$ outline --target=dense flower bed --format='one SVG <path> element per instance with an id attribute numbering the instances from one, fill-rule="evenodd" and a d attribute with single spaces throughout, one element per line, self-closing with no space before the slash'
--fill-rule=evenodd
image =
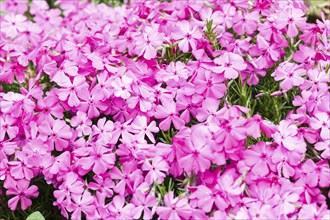
<path id="1" fill-rule="evenodd" d="M 116 7 L 75 0 L 59 0 L 50 8 L 45 0 L 6 0 L 1 3 L 0 62 L 0 185 L 2 209 L 8 208 L 17 213 L 28 209 L 30 213 L 36 210 L 46 211 L 31 205 L 38 203 L 46 188 L 51 189 L 47 197 L 65 218 L 80 219 L 84 216 L 88 219 L 275 219 L 330 219 L 330 213 L 327 204 L 330 183 L 329 176 L 330 141 L 329 124 L 330 109 L 329 80 L 329 35 L 330 21 L 324 18 L 314 23 L 307 23 L 306 8 L 302 0 L 231 0 L 135 1 Z M 43 179 L 47 184 L 39 184 Z"/>

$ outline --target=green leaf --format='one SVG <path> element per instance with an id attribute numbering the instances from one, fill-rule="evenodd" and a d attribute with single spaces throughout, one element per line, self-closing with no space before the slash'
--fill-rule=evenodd
<path id="1" fill-rule="evenodd" d="M 44 216 L 38 211 L 37 211 L 35 212 L 34 212 L 28 216 L 26 220 L 45 220 Z"/>

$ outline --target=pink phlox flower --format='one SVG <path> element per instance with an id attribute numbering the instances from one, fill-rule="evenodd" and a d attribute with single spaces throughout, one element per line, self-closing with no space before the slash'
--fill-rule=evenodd
<path id="1" fill-rule="evenodd" d="M 88 59 L 92 61 L 92 66 L 97 70 L 106 70 L 110 72 L 110 73 L 114 73 L 118 71 L 118 69 L 119 68 L 115 67 L 116 59 L 112 60 L 112 58 L 109 54 L 109 56 L 103 56 L 102 54 L 98 54 L 97 52 L 86 53 L 87 48 L 85 51 L 85 52 Z"/>
<path id="2" fill-rule="evenodd" d="M 25 114 L 33 112 L 34 108 L 35 108 L 35 104 L 32 100 L 21 94 L 12 92 L 9 92 L 5 94 L 4 93 L 3 98 L 0 102 L 0 106 L 2 113 L 6 113 L 11 115 L 11 116 L 16 118 L 21 116 Z"/>
<path id="3" fill-rule="evenodd" d="M 84 184 L 83 182 L 76 173 L 70 172 L 68 174 L 67 172 L 64 182 L 57 188 L 59 189 L 54 191 L 54 195 L 57 200 L 57 202 L 62 203 L 71 203 L 72 201 L 71 199 L 73 194 L 80 195 L 84 192 Z"/>
<path id="4" fill-rule="evenodd" d="M 299 209 L 298 219 L 325 219 L 323 220 L 328 219 L 330 218 L 330 212 L 325 204 L 320 207 L 317 204 L 313 203 L 311 204 L 303 204 L 300 210 Z"/>
<path id="5" fill-rule="evenodd" d="M 153 144 L 148 144 L 144 137 L 142 136 L 137 135 L 133 135 L 129 133 L 126 134 L 122 136 L 124 137 L 119 140 L 123 144 L 119 144 L 116 154 L 121 157 L 126 160 L 133 160 L 131 159 L 143 160 L 147 158 L 151 155 L 153 155 L 154 149 L 152 149 Z"/>
<path id="6" fill-rule="evenodd" d="M 197 190 L 190 195 L 190 199 L 196 199 L 198 207 L 202 209 L 204 212 L 208 213 L 213 210 L 213 209 L 214 204 L 217 208 L 217 209 L 222 210 L 224 211 L 228 206 L 227 201 L 224 199 L 221 190 L 220 192 L 218 187 L 216 187 L 211 189 L 204 185 L 199 185 L 198 187 L 197 185 Z"/>
<path id="7" fill-rule="evenodd" d="M 45 120 L 46 121 L 50 121 L 54 120 L 54 117 L 58 119 L 62 119 L 64 115 L 64 113 L 63 115 L 64 110 L 62 106 L 58 104 L 60 102 L 59 101 L 58 97 L 54 94 L 48 93 L 46 97 L 42 99 L 39 99 L 37 103 L 37 111 L 39 111 L 39 113 L 37 116 L 40 122 Z"/>
<path id="8" fill-rule="evenodd" d="M 222 10 L 220 12 L 224 24 L 226 28 L 231 28 L 235 22 L 236 20 L 235 15 L 236 17 L 237 11 L 236 13 L 236 8 L 229 3 L 224 3 L 222 7 L 221 8 Z"/>
<path id="9" fill-rule="evenodd" d="M 163 103 L 161 104 L 163 105 L 158 105 L 156 108 L 155 113 L 155 117 L 158 119 L 164 119 L 160 122 L 159 126 L 161 130 L 167 131 L 170 127 L 171 123 L 173 123 L 173 124 L 176 129 L 180 129 L 185 124 L 184 120 L 179 117 L 176 108 L 176 103 L 173 101 L 167 101 Z"/>
<path id="10" fill-rule="evenodd" d="M 59 15 L 61 15 L 61 10 L 59 9 L 50 9 L 46 11 L 40 11 L 40 12 L 35 14 L 34 20 L 39 24 L 40 24 L 43 29 L 47 30 L 47 32 L 48 32 L 55 29 L 55 27 L 59 26 L 62 24 L 63 18 Z"/>
<path id="11" fill-rule="evenodd" d="M 64 177 L 59 174 L 67 173 L 70 168 L 71 168 L 72 164 L 72 156 L 70 152 L 69 151 L 65 151 L 65 152 L 54 158 L 55 157 L 49 157 L 48 161 L 44 161 L 44 163 L 46 163 L 50 166 L 46 168 L 49 169 L 49 173 L 56 175 L 57 173 L 57 178 L 62 178 Z"/>
<path id="12" fill-rule="evenodd" d="M 312 128 L 317 130 L 320 129 L 320 136 L 323 140 L 327 140 L 330 139 L 330 127 L 329 118 L 329 114 L 324 112 L 316 112 L 314 116 L 310 118 L 310 123 L 309 123 L 311 127 Z"/>
<path id="13" fill-rule="evenodd" d="M 276 21 L 276 27 L 280 29 L 282 29 L 286 27 L 288 27 L 287 32 L 287 34 L 289 37 L 293 37 L 297 36 L 299 31 L 298 32 L 297 26 L 299 27 L 305 25 L 306 19 L 304 16 L 304 12 L 301 10 L 302 9 L 289 7 L 285 9 L 278 13 Z"/>
<path id="14" fill-rule="evenodd" d="M 264 142 L 259 142 L 255 145 L 251 146 L 248 150 L 244 152 L 244 163 L 248 166 L 252 168 L 251 171 L 254 175 L 262 177 L 268 175 L 271 170 L 270 167 L 274 166 L 273 165 L 271 160 L 271 156 L 273 155 L 274 150 Z"/>
<path id="15" fill-rule="evenodd" d="M 177 81 L 181 78 L 186 79 L 188 78 L 189 72 L 184 63 L 180 61 L 176 62 L 172 62 L 165 68 L 167 69 L 160 69 L 156 74 L 156 78 L 158 82 L 168 82 L 169 80 L 173 80 Z"/>
<path id="16" fill-rule="evenodd" d="M 8 84 L 12 84 L 13 83 L 15 78 L 16 78 L 18 82 L 22 83 L 26 78 L 26 75 L 24 71 L 26 71 L 26 67 L 23 66 L 16 62 L 11 63 L 7 62 L 5 62 L 0 71 L 0 82 L 4 82 Z"/>
<path id="17" fill-rule="evenodd" d="M 124 196 L 118 195 L 114 197 L 112 201 L 108 207 L 108 211 L 110 212 L 112 217 L 115 219 L 133 219 L 133 211 L 135 207 L 132 203 L 130 203 L 126 204 Z"/>
<path id="18" fill-rule="evenodd" d="M 142 172 L 140 169 L 137 169 L 137 164 L 134 162 L 126 162 L 122 164 L 122 171 L 120 170 L 116 167 L 113 168 L 110 174 L 110 177 L 115 180 L 119 180 L 116 182 L 116 186 L 114 187 L 114 191 L 119 194 L 123 195 L 127 194 L 127 188 L 130 188 L 135 178 L 141 178 Z"/>
<path id="19" fill-rule="evenodd" d="M 97 125 L 92 125 L 93 131 L 92 133 L 94 137 L 96 135 L 98 136 L 98 140 L 102 143 L 105 144 L 109 143 L 112 138 L 112 133 L 114 129 L 114 125 L 112 121 L 108 120 L 107 122 L 106 118 L 100 118 L 97 123 Z"/>
<path id="20" fill-rule="evenodd" d="M 142 192 L 141 190 L 137 190 L 133 195 L 131 202 L 132 203 L 136 206 L 135 207 L 133 211 L 133 217 L 136 219 L 140 218 L 142 215 L 142 211 L 143 213 L 143 219 L 148 219 L 146 220 L 152 219 L 153 215 L 154 215 L 157 202 L 157 198 L 152 195 L 147 193 Z"/>
<path id="21" fill-rule="evenodd" d="M 135 46 L 136 44 L 135 51 L 139 57 L 143 55 L 144 58 L 148 60 L 155 58 L 157 55 L 157 49 L 162 45 L 163 41 L 163 33 L 159 33 L 157 29 L 159 29 L 157 27 L 153 26 L 154 27 L 150 27 L 146 26 L 140 36 L 136 37 L 135 40 Z"/>
<path id="22" fill-rule="evenodd" d="M 108 105 L 102 100 L 103 98 L 101 94 L 95 92 L 91 92 L 91 94 L 88 90 L 88 92 L 83 92 L 79 94 L 79 96 L 81 100 L 79 107 L 78 107 L 80 111 L 87 112 L 88 117 L 91 118 L 95 118 L 97 117 L 104 111 L 108 108 Z"/>
<path id="23" fill-rule="evenodd" d="M 125 137 L 129 135 L 130 125 L 132 121 L 132 119 L 130 119 L 122 123 L 121 123 L 117 121 L 114 124 L 115 129 L 114 130 L 112 134 L 112 137 L 109 143 L 112 144 L 116 144 L 120 137 Z"/>
<path id="24" fill-rule="evenodd" d="M 62 88 L 58 90 L 58 96 L 61 101 L 67 101 L 69 106 L 71 107 L 75 107 L 79 106 L 80 102 L 80 100 L 77 95 L 87 92 L 89 86 L 88 85 L 84 76 L 78 75 L 73 78 L 73 82 L 67 77 L 61 77 L 57 83 L 58 84 L 62 87 Z"/>
<path id="25" fill-rule="evenodd" d="M 305 179 L 306 184 L 312 187 L 321 186 L 319 187 L 324 188 L 329 187 L 330 183 L 328 178 L 330 174 L 330 170 L 325 161 L 321 161 L 315 164 L 311 159 L 308 159 L 307 161 L 303 163 L 302 167 L 302 171 L 306 174 L 306 181 Z"/>
<path id="26" fill-rule="evenodd" d="M 28 1 L 26 0 L 15 0 L 11 1 L 4 1 L 0 3 L 0 8 L 1 6 L 2 11 L 11 12 L 17 14 L 24 14 L 28 9 Z"/>
<path id="27" fill-rule="evenodd" d="M 239 142 L 245 140 L 247 137 L 247 132 L 245 128 L 246 119 L 242 117 L 229 121 L 225 120 L 221 122 L 220 130 L 217 132 L 216 137 L 216 142 L 225 146 L 226 151 L 230 152 L 234 146 L 236 149 L 238 145 L 239 147 Z M 222 117 L 220 112 L 216 115 L 218 115 L 218 117 Z"/>
<path id="28" fill-rule="evenodd" d="M 153 102 L 155 101 L 154 95 L 152 89 L 151 89 L 147 86 L 138 82 L 138 84 L 136 85 L 132 85 L 132 96 L 127 99 L 127 106 L 132 109 L 136 107 L 139 107 L 139 110 L 143 112 L 147 112 L 151 110 L 153 106 Z"/>
<path id="29" fill-rule="evenodd" d="M 257 28 L 257 23 L 259 19 L 259 13 L 256 11 L 254 11 L 250 13 L 242 14 L 240 11 L 236 14 L 238 21 L 233 27 L 233 30 L 239 34 L 239 35 L 243 35 L 245 33 L 250 36 L 251 35 L 252 35 Z"/>
<path id="30" fill-rule="evenodd" d="M 329 139 L 327 140 L 326 140 L 319 142 L 315 144 L 315 149 L 319 151 L 324 151 L 321 153 L 321 157 L 325 159 L 329 159 L 330 157 L 330 139 Z"/>
<path id="31" fill-rule="evenodd" d="M 145 116 L 137 116 L 133 121 L 130 127 L 131 128 L 131 132 L 138 135 L 143 137 L 146 135 L 151 142 L 154 143 L 156 142 L 152 133 L 156 133 L 159 132 L 159 128 L 156 126 L 156 122 L 155 121 L 151 121 L 148 126 L 147 119 Z"/>
<path id="32" fill-rule="evenodd" d="M 194 82 L 195 89 L 198 94 L 201 94 L 207 96 L 205 97 L 214 98 L 222 98 L 224 95 L 226 91 L 226 86 L 223 84 L 224 80 L 223 76 L 218 74 L 212 74 L 212 72 L 208 71 L 205 71 L 198 73 L 196 77 L 193 82 Z"/>
<path id="33" fill-rule="evenodd" d="M 110 90 L 111 86 L 112 79 L 108 77 L 108 73 L 105 71 L 102 72 L 96 76 L 97 82 L 98 82 L 92 90 L 92 93 L 95 93 L 100 94 L 98 95 L 103 98 L 100 99 L 103 100 L 108 98 L 112 95 L 111 88 Z"/>
<path id="34" fill-rule="evenodd" d="M 230 52 L 225 52 L 224 54 L 214 60 L 215 63 L 219 65 L 218 66 L 213 68 L 213 72 L 214 71 L 217 73 L 223 73 L 225 78 L 228 79 L 234 79 L 238 77 L 239 75 L 239 71 L 245 70 L 247 66 L 241 56 Z"/>
<path id="35" fill-rule="evenodd" d="M 177 154 L 178 158 L 179 165 L 187 172 L 192 172 L 192 171 L 196 173 L 201 172 L 205 172 L 211 165 L 211 160 L 213 159 L 211 147 L 207 142 L 207 139 L 202 136 L 197 132 L 194 132 L 191 136 L 185 140 L 185 148 L 181 149 L 177 149 L 179 150 L 179 154 Z"/>
<path id="36" fill-rule="evenodd" d="M 101 174 L 105 173 L 108 169 L 112 169 L 116 160 L 114 152 L 113 154 L 111 147 L 110 149 L 101 145 L 102 144 L 96 144 L 89 147 L 89 154 L 79 159 L 78 164 L 85 170 L 93 170 L 94 173 L 98 175 Z"/>
<path id="37" fill-rule="evenodd" d="M 280 84 L 280 87 L 285 91 L 289 90 L 293 88 L 293 86 L 299 86 L 303 84 L 305 80 L 301 77 L 306 74 L 306 70 L 297 65 L 292 63 L 287 62 L 285 63 L 281 63 L 279 67 L 272 73 L 272 75 L 276 81 L 283 80 Z"/>
<path id="38" fill-rule="evenodd" d="M 85 215 L 89 216 L 90 215 L 94 215 L 95 211 L 95 207 L 94 202 L 95 198 L 92 195 L 88 190 L 86 190 L 82 193 L 78 194 L 73 194 L 71 195 L 72 199 L 73 202 L 68 205 L 67 208 L 68 211 L 72 212 L 71 218 L 74 219 L 81 219 L 82 215 L 82 211 Z"/>
<path id="39" fill-rule="evenodd" d="M 216 10 L 214 12 L 211 7 L 203 7 L 199 12 L 201 18 L 204 22 L 203 26 L 204 24 L 206 27 L 206 22 L 212 21 L 213 27 L 217 25 L 219 25 L 223 24 L 223 18 L 221 12 Z"/>
<path id="40" fill-rule="evenodd" d="M 148 184 L 152 185 L 153 182 L 158 182 L 156 183 L 161 184 L 163 181 L 169 169 L 169 166 L 167 162 L 161 157 L 156 156 L 156 157 L 153 158 L 151 162 L 150 162 L 147 158 L 142 165 L 141 169 L 145 171 L 148 171 L 147 175 L 145 176 L 145 180 Z"/>
<path id="41" fill-rule="evenodd" d="M 219 103 L 219 101 L 215 99 L 211 98 L 206 98 L 203 102 L 201 108 L 197 110 L 197 114 L 196 116 L 197 120 L 201 122 L 206 120 L 211 121 L 217 121 L 216 116 L 217 118 L 217 114 Z"/>
<path id="42" fill-rule="evenodd" d="M 15 154 L 18 160 L 13 161 L 9 161 L 8 163 L 10 166 L 10 172 L 11 176 L 17 180 L 23 179 L 30 180 L 34 177 L 36 172 L 34 172 L 33 167 L 34 166 L 28 163 L 28 159 L 24 153 L 20 151 L 19 151 Z"/>
<path id="43" fill-rule="evenodd" d="M 174 195 L 173 191 L 170 191 L 169 193 L 164 196 L 164 202 L 165 206 L 161 206 L 157 207 L 157 214 L 159 215 L 160 219 L 174 219 L 172 220 L 188 219 L 191 215 L 191 208 L 188 203 L 188 200 L 185 198 L 175 197 L 174 199 Z"/>
<path id="44" fill-rule="evenodd" d="M 125 75 L 121 75 L 121 76 L 114 78 L 111 84 L 114 90 L 114 94 L 116 97 L 120 97 L 124 99 L 126 99 L 130 97 L 131 95 L 131 85 L 133 81 L 131 78 Z"/>
<path id="45" fill-rule="evenodd" d="M 107 198 L 111 198 L 113 196 L 113 192 L 112 188 L 116 185 L 114 183 L 108 175 L 96 175 L 92 178 L 96 182 L 89 182 L 88 187 L 89 189 L 97 191 L 96 194 L 104 194 Z"/>
<path id="46" fill-rule="evenodd" d="M 14 38 L 20 33 L 18 32 L 22 32 L 26 30 L 25 21 L 26 23 L 26 17 L 20 14 L 15 14 L 11 13 L 4 16 L 4 20 L 2 20 L 1 25 L 1 32 L 5 33 L 7 37 Z"/>
<path id="47" fill-rule="evenodd" d="M 70 128 L 65 122 L 65 121 L 57 119 L 58 120 L 56 120 L 52 122 L 46 121 L 42 122 L 40 126 L 39 127 L 39 134 L 40 132 L 39 138 L 47 142 L 47 144 L 53 149 L 55 145 L 56 150 L 60 151 L 67 148 L 69 145 L 69 141 L 73 134 Z"/>
<path id="48" fill-rule="evenodd" d="M 292 151 L 286 150 L 288 149 L 280 146 L 274 151 L 274 152 L 272 156 L 272 162 L 277 165 L 276 166 L 276 167 L 278 174 L 286 178 L 288 178 L 294 176 L 295 172 L 295 168 L 300 162 L 303 156 L 302 154 L 294 150 Z"/>
<path id="49" fill-rule="evenodd" d="M 185 53 L 188 52 L 189 49 L 196 50 L 197 42 L 198 40 L 202 38 L 202 32 L 200 31 L 198 26 L 194 26 L 187 21 L 185 20 L 184 20 L 177 23 L 177 28 L 173 33 L 172 31 L 172 35 L 175 40 L 179 40 L 178 45 L 181 50 Z"/>
<path id="50" fill-rule="evenodd" d="M 25 210 L 32 205 L 31 197 L 32 198 L 37 198 L 39 194 L 37 186 L 33 185 L 29 187 L 30 181 L 24 180 L 19 180 L 16 182 L 7 190 L 6 195 L 16 195 L 8 201 L 8 206 L 12 211 L 16 210 L 18 203 L 19 201 L 22 208 L 20 209 Z"/>
<path id="51" fill-rule="evenodd" d="M 17 120 L 9 115 L 4 115 L 0 116 L 0 142 L 4 141 L 7 133 L 8 140 L 11 140 L 17 136 L 19 129 L 16 125 L 16 122 Z"/>
<path id="52" fill-rule="evenodd" d="M 92 132 L 92 127 L 91 129 L 92 122 L 85 112 L 78 111 L 75 116 L 71 119 L 71 123 L 70 121 L 71 126 L 75 127 L 75 129 L 79 137 L 86 135 L 86 136 L 91 134 Z"/>
<path id="53" fill-rule="evenodd" d="M 272 137 L 273 137 L 275 142 L 281 145 L 287 149 L 291 151 L 305 152 L 306 150 L 306 144 L 303 138 L 300 138 L 296 135 L 298 134 L 298 130 L 297 126 L 289 121 L 283 120 L 279 123 L 278 130 L 274 135 L 273 133 Z"/>

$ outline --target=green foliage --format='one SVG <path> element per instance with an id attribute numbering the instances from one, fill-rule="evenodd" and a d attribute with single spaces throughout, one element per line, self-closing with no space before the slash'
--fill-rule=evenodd
<path id="1" fill-rule="evenodd" d="M 217 38 L 219 34 L 215 32 L 215 30 L 217 26 L 213 26 L 213 20 L 209 20 L 211 21 L 207 21 L 206 25 L 206 29 L 205 33 L 206 37 L 210 42 L 211 43 L 214 50 L 220 50 L 221 48 L 219 41 L 217 41 Z"/>
<path id="2" fill-rule="evenodd" d="M 99 4 L 103 3 L 109 6 L 114 7 L 120 6 L 124 4 L 124 0 L 89 0 L 89 2 L 91 2 L 95 4 Z M 128 3 L 129 5 L 129 2 Z"/>
<path id="3" fill-rule="evenodd" d="M 162 50 L 163 55 L 158 59 L 158 63 L 165 63 L 169 64 L 171 62 L 175 62 L 180 61 L 186 63 L 190 60 L 194 59 L 193 58 L 193 56 L 191 52 L 184 53 L 180 52 L 178 47 L 177 44 L 178 43 L 172 43 L 168 45 L 163 45 L 163 52 Z"/>
<path id="4" fill-rule="evenodd" d="M 26 220 L 45 220 L 44 216 L 38 211 L 37 211 L 35 212 L 34 212 L 28 216 Z"/>

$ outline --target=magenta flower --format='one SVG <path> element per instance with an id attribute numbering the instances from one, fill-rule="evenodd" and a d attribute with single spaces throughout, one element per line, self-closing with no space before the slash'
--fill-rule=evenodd
<path id="1" fill-rule="evenodd" d="M 98 175 L 101 174 L 105 173 L 108 169 L 112 169 L 115 163 L 116 157 L 115 159 L 115 154 L 112 153 L 112 150 L 98 144 L 95 144 L 97 145 L 88 148 L 89 150 L 89 155 L 79 159 L 78 164 L 85 170 L 93 170 L 94 173 Z"/>
<path id="2" fill-rule="evenodd" d="M 328 178 L 330 173 L 330 169 L 329 168 L 326 164 L 325 161 L 322 161 L 316 164 L 310 159 L 308 159 L 302 166 L 302 170 L 305 174 L 306 173 L 306 184 L 312 187 L 316 187 L 318 185 L 323 188 L 324 188 L 328 187 L 330 183 L 329 184 Z"/>
<path id="3" fill-rule="evenodd" d="M 213 70 L 217 73 L 223 73 L 225 78 L 228 79 L 234 79 L 238 77 L 239 75 L 239 71 L 245 70 L 247 66 L 241 56 L 230 52 L 225 52 L 224 54 L 214 60 L 215 63 L 219 65 L 219 66 L 213 68 Z"/>
<path id="4" fill-rule="evenodd" d="M 147 193 L 143 193 L 141 190 L 137 190 L 133 196 L 131 200 L 131 204 L 132 202 L 135 206 L 135 208 L 133 210 L 133 215 L 134 219 L 138 219 L 138 218 L 142 217 L 142 211 L 143 213 L 143 219 L 150 220 L 148 219 L 152 219 L 154 214 L 157 202 L 157 200 L 154 196 Z M 152 210 L 149 209 L 151 208 Z"/>
<path id="5" fill-rule="evenodd" d="M 259 19 L 259 14 L 257 11 L 253 11 L 253 12 L 247 14 L 243 14 L 239 12 L 237 13 L 240 21 L 233 26 L 233 30 L 239 34 L 241 35 L 245 33 L 249 34 L 247 35 L 252 35 L 257 28 L 257 22 Z"/>
<path id="6" fill-rule="evenodd" d="M 292 177 L 295 173 L 295 169 L 294 169 L 300 162 L 303 156 L 295 151 L 289 152 L 286 148 L 280 147 L 275 150 L 273 155 L 272 156 L 272 162 L 277 165 L 276 166 L 279 175 L 282 175 L 286 178 Z"/>
<path id="7" fill-rule="evenodd" d="M 320 134 L 321 138 L 325 140 L 330 139 L 330 129 L 329 118 L 329 114 L 322 112 L 317 112 L 316 114 L 315 112 L 315 117 L 312 117 L 310 120 L 310 124 L 313 129 L 320 129 Z"/>
<path id="8" fill-rule="evenodd" d="M 87 112 L 88 117 L 91 118 L 95 118 L 99 116 L 100 115 L 100 111 L 105 111 L 108 107 L 108 105 L 107 104 L 103 102 L 103 98 L 101 94 L 94 92 L 91 93 L 91 94 L 88 92 L 82 92 L 79 96 L 81 100 L 79 107 L 80 110 L 84 112 Z"/>
<path id="9" fill-rule="evenodd" d="M 107 144 L 105 143 L 109 143 L 112 138 L 112 133 L 114 129 L 114 125 L 112 121 L 106 121 L 106 118 L 102 118 L 98 120 L 97 125 L 93 125 L 93 135 L 98 135 L 98 139 L 102 142 L 101 143 Z"/>
<path id="10" fill-rule="evenodd" d="M 116 167 L 113 168 L 110 174 L 110 176 L 112 179 L 119 180 L 119 181 L 114 188 L 114 191 L 120 194 L 120 195 L 124 195 L 126 192 L 125 188 L 131 184 L 135 178 L 137 178 L 142 175 L 140 174 L 142 173 L 141 170 L 137 169 L 136 168 L 136 164 L 133 162 L 127 162 L 122 164 L 123 168 L 122 172 L 121 170 L 120 170 Z"/>
<path id="11" fill-rule="evenodd" d="M 92 126 L 92 121 L 88 117 L 86 113 L 79 111 L 78 111 L 76 116 L 73 117 L 70 122 L 73 127 L 76 127 L 76 129 L 78 136 L 89 135 L 92 133 L 91 124 Z"/>
<path id="12" fill-rule="evenodd" d="M 190 207 L 186 198 L 180 198 L 178 197 L 174 198 L 174 194 L 172 190 L 169 193 L 164 196 L 164 201 L 165 207 L 161 206 L 157 207 L 157 214 L 159 215 L 160 219 L 169 219 L 178 220 L 182 218 L 184 219 L 188 219 L 191 215 L 191 207 Z"/>
<path id="13" fill-rule="evenodd" d="M 133 204 L 129 203 L 130 204 L 125 205 L 125 198 L 122 196 L 118 195 L 114 197 L 112 201 L 108 207 L 108 211 L 110 212 L 112 217 L 116 219 L 131 219 L 134 217 L 132 216 L 133 212 L 134 208 L 135 208 Z"/>
<path id="14" fill-rule="evenodd" d="M 26 180 L 17 180 L 17 182 L 13 182 L 10 188 L 9 187 L 5 195 L 16 195 L 8 201 L 8 206 L 12 211 L 16 210 L 18 203 L 19 201 L 22 208 L 20 209 L 25 210 L 32 205 L 32 203 L 31 198 L 35 198 L 39 196 L 38 187 L 34 185 L 33 185 L 29 187 L 30 182 Z"/>
<path id="15" fill-rule="evenodd" d="M 155 27 L 146 27 L 144 31 L 146 31 L 141 34 L 141 36 L 135 38 L 135 45 L 136 43 L 135 51 L 139 57 L 140 56 L 144 55 L 142 56 L 146 59 L 149 60 L 156 57 L 157 53 L 157 49 L 162 45 L 163 41 L 163 37 L 162 33 L 159 33 Z"/>
<path id="16" fill-rule="evenodd" d="M 7 134 L 10 140 L 14 138 L 15 138 L 18 133 L 18 127 L 14 125 L 16 121 L 16 120 L 9 115 L 3 115 L 3 117 L 0 116 L 0 142 L 4 140 L 5 139 L 5 135 Z"/>
<path id="17" fill-rule="evenodd" d="M 306 149 L 306 144 L 302 138 L 298 138 L 297 133 L 298 135 L 298 130 L 296 126 L 288 121 L 282 120 L 279 125 L 278 128 L 278 132 L 276 132 L 273 136 L 275 142 L 282 145 L 283 146 L 287 149 L 292 151 L 295 150 L 299 152 L 304 152 Z"/>
<path id="18" fill-rule="evenodd" d="M 180 78 L 187 79 L 189 75 L 189 71 L 187 69 L 185 64 L 179 61 L 177 62 L 172 62 L 166 67 L 166 71 L 165 69 L 161 69 L 160 71 L 156 73 L 156 79 L 160 82 L 168 82 L 169 80 L 173 80 L 178 81 Z"/>
<path id="19" fill-rule="evenodd" d="M 141 168 L 145 171 L 148 171 L 147 175 L 145 177 L 145 181 L 150 185 L 152 185 L 153 182 L 158 182 L 156 183 L 161 184 L 163 181 L 166 175 L 165 175 L 168 171 L 169 170 L 169 166 L 165 160 L 164 161 L 162 157 L 154 157 L 151 163 L 149 160 L 145 160 Z"/>
<path id="20" fill-rule="evenodd" d="M 220 192 L 218 188 L 211 189 L 203 185 L 199 185 L 197 190 L 191 194 L 190 198 L 192 199 L 196 199 L 197 201 L 198 207 L 200 207 L 203 211 L 207 213 L 211 211 L 214 205 L 220 210 L 225 210 L 228 206 L 227 201 L 222 197 L 222 193 Z"/>
<path id="21" fill-rule="evenodd" d="M 272 165 L 271 160 L 271 156 L 273 155 L 274 151 L 271 147 L 267 146 L 265 142 L 259 142 L 255 145 L 251 146 L 251 148 L 244 153 L 244 162 L 247 166 L 252 167 L 251 172 L 257 176 L 263 177 L 269 174 L 270 170 L 270 166 Z"/>
<path id="22" fill-rule="evenodd" d="M 59 189 L 54 191 L 54 195 L 57 200 L 58 203 L 66 202 L 71 203 L 71 199 L 73 194 L 80 195 L 84 192 L 84 183 L 79 178 L 77 174 L 72 172 L 68 173 L 67 174 L 65 180 L 58 188 Z"/>
<path id="23" fill-rule="evenodd" d="M 182 151 L 182 155 L 178 158 L 179 165 L 187 172 L 191 172 L 192 171 L 196 173 L 200 172 L 204 172 L 210 167 L 212 158 L 213 158 L 211 148 L 207 143 L 205 139 L 196 132 L 197 133 L 192 136 L 191 140 L 190 138 L 185 140 L 185 148 L 179 150 Z"/>
<path id="24" fill-rule="evenodd" d="M 112 81 L 111 85 L 114 89 L 114 94 L 116 97 L 120 97 L 124 99 L 125 99 L 129 98 L 131 94 L 130 93 L 130 89 L 131 91 L 130 85 L 132 84 L 133 80 L 129 77 L 125 75 L 122 76 L 117 78 L 116 78 Z"/>
<path id="25" fill-rule="evenodd" d="M 5 33 L 8 37 L 14 38 L 19 34 L 17 33 L 22 32 L 26 30 L 25 21 L 26 23 L 26 17 L 20 14 L 13 14 L 11 13 L 4 16 L 4 21 L 1 21 L 1 32 Z"/>
<path id="26" fill-rule="evenodd" d="M 151 121 L 149 125 L 147 125 L 147 118 L 144 116 L 137 116 L 130 126 L 132 130 L 130 131 L 133 133 L 143 137 L 146 135 L 151 142 L 154 143 L 156 142 L 152 133 L 156 133 L 160 130 L 158 129 L 160 128 L 156 127 L 156 123 L 155 121 Z"/>
<path id="27" fill-rule="evenodd" d="M 176 129 L 180 129 L 185 124 L 184 120 L 179 117 L 176 109 L 176 105 L 175 102 L 171 101 L 165 101 L 167 102 L 162 104 L 164 105 L 161 105 L 157 106 L 155 113 L 155 117 L 159 119 L 163 119 L 159 126 L 161 129 L 167 131 L 170 127 L 171 123 L 173 123 L 173 124 Z"/>
<path id="28" fill-rule="evenodd" d="M 69 140 L 72 136 L 72 133 L 69 126 L 63 121 L 61 120 L 56 120 L 52 123 L 45 121 L 39 126 L 40 131 L 39 129 L 40 136 L 39 136 L 42 140 L 47 142 L 51 148 L 52 150 L 55 146 L 56 151 L 61 151 L 69 146 Z"/>
<path id="29" fill-rule="evenodd" d="M 204 72 L 198 74 L 194 80 L 195 89 L 198 94 L 205 94 L 206 97 L 215 98 L 222 98 L 226 92 L 226 86 L 222 83 L 224 82 L 224 78 L 220 75 L 216 75 L 209 71 L 202 71 Z"/>
<path id="30" fill-rule="evenodd" d="M 295 64 L 291 63 L 282 63 L 280 67 L 279 66 L 273 74 L 272 72 L 272 75 L 276 81 L 283 80 L 280 84 L 280 87 L 285 91 L 289 90 L 293 88 L 293 86 L 299 86 L 303 84 L 305 80 L 301 77 L 306 74 L 306 71 L 301 67 Z"/>
<path id="31" fill-rule="evenodd" d="M 176 24 L 178 28 L 176 31 L 172 33 L 172 35 L 175 40 L 179 40 L 178 45 L 181 50 L 185 53 L 188 52 L 189 49 L 196 50 L 197 41 L 202 38 L 202 34 L 198 27 L 199 26 L 194 26 L 189 23 L 188 21 L 184 20 Z"/>
<path id="32" fill-rule="evenodd" d="M 56 82 L 63 88 L 59 89 L 58 94 L 59 99 L 62 101 L 67 101 L 70 107 L 75 107 L 79 106 L 80 102 L 79 98 L 78 98 L 77 94 L 86 92 L 88 87 L 85 77 L 79 75 L 75 77 L 74 78 L 72 83 L 68 77 L 61 77 L 60 82 Z"/>
<path id="33" fill-rule="evenodd" d="M 280 29 L 282 29 L 288 26 L 287 33 L 289 37 L 294 37 L 298 35 L 298 31 L 297 27 L 301 26 L 305 24 L 306 18 L 303 17 L 304 14 L 302 10 L 298 8 L 294 8 L 288 7 L 288 8 L 282 11 L 278 14 L 278 18 L 280 18 L 276 20 L 276 27 Z"/>
<path id="34" fill-rule="evenodd" d="M 82 212 L 88 216 L 92 216 L 94 214 L 95 210 L 93 203 L 94 203 L 94 198 L 89 191 L 85 190 L 82 194 L 72 194 L 72 200 L 73 202 L 69 204 L 68 208 L 67 206 L 68 211 L 69 211 L 73 212 L 71 217 L 73 218 L 71 219 L 81 219 L 82 215 L 81 216 Z"/>

